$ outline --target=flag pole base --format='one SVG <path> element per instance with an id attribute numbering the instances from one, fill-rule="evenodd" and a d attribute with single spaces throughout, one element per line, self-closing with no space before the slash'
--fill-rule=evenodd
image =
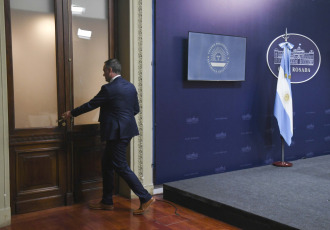
<path id="1" fill-rule="evenodd" d="M 274 162 L 273 165 L 277 167 L 292 167 L 293 164 L 289 162 L 281 161 L 277 161 L 279 162 Z"/>

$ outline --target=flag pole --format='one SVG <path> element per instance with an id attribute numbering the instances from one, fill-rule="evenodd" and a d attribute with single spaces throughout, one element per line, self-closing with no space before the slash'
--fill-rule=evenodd
<path id="1" fill-rule="evenodd" d="M 293 164 L 289 162 L 284 161 L 284 140 L 282 136 L 281 136 L 282 152 L 282 161 L 278 161 L 273 163 L 274 166 L 281 167 L 291 167 Z"/>
<path id="2" fill-rule="evenodd" d="M 273 165 L 279 167 L 291 167 L 292 165 L 293 164 L 289 162 L 285 162 L 284 159 L 284 140 L 283 136 L 281 136 L 281 140 L 282 154 L 282 160 L 280 161 L 274 162 Z M 287 43 L 289 37 L 287 32 L 287 28 L 286 27 L 285 34 L 283 37 L 286 43 Z M 289 63 L 290 61 L 290 56 L 289 58 Z M 281 64 L 282 66 L 282 63 Z"/>

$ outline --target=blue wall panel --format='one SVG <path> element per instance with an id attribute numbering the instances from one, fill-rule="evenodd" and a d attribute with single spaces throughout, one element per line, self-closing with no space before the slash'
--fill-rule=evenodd
<path id="1" fill-rule="evenodd" d="M 272 1 L 258 0 L 155 0 L 155 171 L 156 184 L 177 180 L 270 164 L 281 159 L 281 143 L 277 122 L 273 115 L 273 110 L 277 81 L 268 68 L 266 60 L 266 52 L 271 42 L 288 28 L 288 32 L 302 34 L 312 39 L 320 50 L 322 58 L 321 66 L 316 76 L 306 83 L 292 84 L 294 123 L 293 145 L 285 148 L 286 160 L 291 161 L 306 157 L 313 157 L 330 153 L 330 33 L 328 29 L 330 25 L 330 2 L 323 0 L 276 0 Z M 244 82 L 187 82 L 188 31 L 247 37 L 246 77 Z"/>

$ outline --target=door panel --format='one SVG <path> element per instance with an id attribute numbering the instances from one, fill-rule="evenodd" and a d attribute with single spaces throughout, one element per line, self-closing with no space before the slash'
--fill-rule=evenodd
<path id="1" fill-rule="evenodd" d="M 57 125 L 56 121 L 57 117 L 57 91 L 56 68 L 56 52 L 55 27 L 54 6 L 52 1 L 46 1 L 48 7 L 39 8 L 40 6 L 34 4 L 29 0 L 30 4 L 23 6 L 13 1 L 14 5 L 11 8 L 12 49 L 13 72 L 15 107 L 15 128 L 53 127 Z"/>
<path id="2" fill-rule="evenodd" d="M 100 138 L 98 135 L 99 131 L 98 126 L 93 126 L 77 126 L 72 134 L 73 153 L 75 165 L 74 169 L 75 197 L 75 201 L 84 201 L 92 199 L 101 198 L 102 194 L 102 181 L 101 160 L 104 148 L 105 148 L 104 143 L 100 143 Z"/>
<path id="3" fill-rule="evenodd" d="M 73 70 L 73 86 L 74 108 L 88 101 L 96 95 L 100 89 L 102 85 L 106 83 L 103 76 L 103 62 L 109 58 L 108 52 L 109 48 L 108 17 L 108 0 L 98 0 L 93 2 L 82 0 L 72 0 L 72 32 Z M 74 119 L 74 125 L 93 124 L 98 122 L 99 109 L 98 109 L 82 115 Z"/>
<path id="4" fill-rule="evenodd" d="M 57 38 L 57 32 L 61 30 L 62 19 L 57 17 L 61 14 L 61 0 L 38 1 L 30 0 L 25 1 L 5 0 L 7 54 L 9 113 L 9 128 L 11 195 L 11 207 L 13 213 L 24 213 L 64 205 L 67 199 L 67 178 L 69 170 L 66 166 L 66 135 L 65 128 L 58 126 L 56 121 L 59 115 L 64 109 L 60 94 L 64 92 L 63 82 L 64 78 L 63 65 L 59 64 L 63 55 L 63 39 Z"/>
<path id="5" fill-rule="evenodd" d="M 17 182 L 18 194 L 27 194 L 46 190 L 49 191 L 56 190 L 59 188 L 58 179 L 59 170 L 57 161 L 60 150 L 55 148 L 51 148 L 49 149 L 39 149 L 17 150 L 16 154 L 17 156 L 18 171 L 17 172 Z"/>
<path id="6" fill-rule="evenodd" d="M 62 113 L 74 107 L 91 99 L 105 82 L 102 73 L 103 62 L 114 54 L 114 1 L 81 1 L 93 5 L 86 9 L 86 13 L 95 8 L 94 4 L 99 4 L 105 13 L 101 19 L 79 17 L 78 24 L 71 14 L 71 1 L 67 0 L 5 0 L 8 84 L 10 144 L 11 209 L 13 213 L 25 213 L 74 203 L 101 197 L 102 191 L 101 158 L 105 144 L 100 142 L 97 120 L 97 112 L 84 119 L 65 123 L 56 123 Z M 92 30 L 94 35 L 89 41 L 85 40 L 77 41 L 72 28 L 76 29 L 87 25 Z"/>
<path id="7" fill-rule="evenodd" d="M 71 7 L 71 26 L 69 30 L 71 34 L 72 43 L 70 43 L 72 52 L 72 65 L 73 101 L 72 108 L 79 106 L 93 98 L 99 91 L 102 85 L 106 83 L 103 74 L 103 65 L 106 60 L 110 58 L 114 58 L 113 51 L 115 46 L 110 41 L 114 41 L 114 23 L 112 19 L 114 14 L 114 1 L 102 0 L 93 1 L 77 0 L 73 0 Z M 70 143 L 72 150 L 74 166 L 74 189 L 76 201 L 83 201 L 91 199 L 101 198 L 102 192 L 102 183 L 101 158 L 106 144 L 100 142 L 98 121 L 99 109 L 98 109 L 74 118 L 69 134 L 71 136 Z M 74 12 L 74 7 L 79 8 L 78 12 Z"/>
<path id="8" fill-rule="evenodd" d="M 64 135 L 60 132 L 45 132 L 45 130 L 36 130 L 33 132 L 27 131 L 18 132 L 10 137 L 10 156 L 11 190 L 11 197 L 13 213 L 23 213 L 33 211 L 64 205 L 66 200 L 66 181 L 67 169 L 65 166 L 65 160 L 66 154 L 64 150 Z"/>

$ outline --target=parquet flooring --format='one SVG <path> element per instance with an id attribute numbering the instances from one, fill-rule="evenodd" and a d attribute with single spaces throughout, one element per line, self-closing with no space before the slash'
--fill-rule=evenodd
<path id="1" fill-rule="evenodd" d="M 36 212 L 12 216 L 12 225 L 0 229 L 1 230 L 101 230 L 105 229 L 110 230 L 122 230 L 126 229 L 139 230 L 225 230 L 236 230 L 237 228 L 222 222 L 192 211 L 179 205 L 166 203 L 162 198 L 162 195 L 154 196 L 157 200 L 144 215 L 136 216 L 132 214 L 132 210 L 138 208 L 140 200 L 136 199 L 131 200 L 120 196 L 114 197 L 114 202 L 115 208 L 113 211 L 93 210 L 89 210 L 85 204 L 76 204 L 71 206 L 67 206 Z"/>

